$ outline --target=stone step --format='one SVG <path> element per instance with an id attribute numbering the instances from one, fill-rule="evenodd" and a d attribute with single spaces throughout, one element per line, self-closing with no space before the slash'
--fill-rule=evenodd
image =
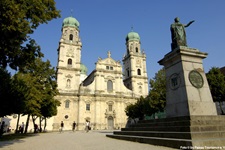
<path id="1" fill-rule="evenodd" d="M 121 131 L 163 131 L 180 132 L 188 132 L 192 131 L 192 132 L 209 131 L 225 131 L 225 126 L 223 125 L 216 125 L 218 126 L 210 125 L 205 125 L 203 126 L 199 125 L 197 126 L 155 126 L 153 127 L 149 126 L 137 127 L 121 128 Z"/>
<path id="2" fill-rule="evenodd" d="M 157 119 L 145 120 L 140 120 L 139 123 L 146 123 L 159 122 L 163 122 L 178 121 L 189 121 L 196 120 L 200 121 L 205 120 L 214 121 L 218 120 L 221 121 L 225 121 L 225 116 L 221 115 L 219 116 L 214 117 L 216 116 L 184 116 L 180 117 L 166 118 Z"/>
<path id="3" fill-rule="evenodd" d="M 191 140 L 177 139 L 165 138 L 149 137 L 134 136 L 120 135 L 106 135 L 107 137 L 123 140 L 132 141 L 137 142 L 150 144 L 155 145 L 165 146 L 168 147 L 181 149 L 180 148 L 181 145 L 191 146 L 192 144 Z"/>
<path id="4" fill-rule="evenodd" d="M 121 128 L 121 131 L 164 131 L 179 132 L 190 132 L 190 127 L 186 126 L 185 127 L 181 126 L 165 127 L 161 126 L 161 127 L 154 126 L 156 127 L 133 127 L 125 128 Z"/>
<path id="5" fill-rule="evenodd" d="M 105 135 L 108 137 L 123 140 L 132 141 L 137 142 L 150 144 L 155 145 L 164 146 L 179 149 L 206 149 L 204 150 L 211 149 L 225 149 L 225 146 L 220 146 L 225 144 L 225 138 L 211 138 L 200 140 L 194 140 L 194 141 L 187 139 L 180 139 L 168 138 L 152 137 L 136 136 L 118 135 Z"/>
<path id="6" fill-rule="evenodd" d="M 141 121 L 135 124 L 130 125 L 130 127 L 142 127 L 151 126 L 149 127 L 154 126 L 188 126 L 192 125 L 190 126 L 207 125 L 224 125 L 224 120 L 220 121 L 222 120 L 213 120 L 215 121 L 209 120 L 196 120 L 192 121 L 188 120 L 185 120 L 181 121 L 159 121 L 151 122 L 153 121 L 147 122 L 143 122 Z"/>
<path id="7" fill-rule="evenodd" d="M 137 136 L 149 137 L 153 137 L 170 138 L 187 139 L 207 139 L 208 137 L 217 138 L 225 138 L 225 131 L 223 132 L 219 131 L 215 132 L 216 131 L 208 132 L 175 132 L 168 132 L 150 131 L 115 131 L 114 134 L 117 135 Z"/>

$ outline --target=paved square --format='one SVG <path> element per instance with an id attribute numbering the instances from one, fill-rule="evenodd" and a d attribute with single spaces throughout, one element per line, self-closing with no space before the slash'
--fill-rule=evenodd
<path id="1" fill-rule="evenodd" d="M 170 148 L 163 147 L 159 146 L 156 146 L 152 145 L 126 141 L 122 140 L 118 140 L 106 137 L 106 134 L 112 134 L 112 133 L 105 131 L 91 131 L 87 133 L 83 131 L 78 131 L 74 132 L 70 131 L 68 131 L 61 133 L 57 132 L 49 133 L 38 134 L 34 136 L 19 140 L 12 141 L 8 141 L 0 142 L 0 149 L 3 150 L 173 150 Z"/>

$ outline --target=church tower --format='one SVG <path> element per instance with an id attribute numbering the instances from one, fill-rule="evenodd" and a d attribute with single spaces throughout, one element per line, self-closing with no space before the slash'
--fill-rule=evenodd
<path id="1" fill-rule="evenodd" d="M 138 94 L 144 96 L 144 97 L 148 95 L 148 80 L 146 66 L 146 55 L 143 50 L 142 52 L 141 50 L 141 46 L 140 37 L 138 33 L 132 31 L 127 35 L 126 40 L 126 51 L 127 51 L 123 59 L 123 66 L 124 66 L 123 70 L 124 78 L 123 80 L 126 87 L 131 90 L 136 94 Z"/>
<path id="2" fill-rule="evenodd" d="M 81 78 L 81 50 L 82 44 L 79 35 L 79 23 L 75 18 L 71 17 L 68 17 L 63 20 L 62 29 L 62 35 L 59 43 L 58 54 L 57 76 L 57 79 L 58 89 L 60 93 L 77 93 L 78 91 Z"/>

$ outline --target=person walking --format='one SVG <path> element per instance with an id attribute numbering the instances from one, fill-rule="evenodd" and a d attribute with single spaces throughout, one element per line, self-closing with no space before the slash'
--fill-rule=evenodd
<path id="1" fill-rule="evenodd" d="M 23 133 L 24 131 L 24 123 L 23 121 L 20 129 L 20 132 Z"/>
<path id="2" fill-rule="evenodd" d="M 2 136 L 4 132 L 4 130 L 5 122 L 3 121 L 0 126 L 0 136 Z"/>
<path id="3" fill-rule="evenodd" d="M 90 123 L 87 119 L 86 121 L 86 125 L 85 130 L 87 132 L 89 132 L 90 128 Z"/>
<path id="4" fill-rule="evenodd" d="M 76 126 L 76 122 L 74 121 L 72 125 L 72 130 L 74 133 Z"/>
<path id="5" fill-rule="evenodd" d="M 61 125 L 59 126 L 61 126 L 60 129 L 60 133 L 64 132 L 63 131 L 64 125 L 63 121 L 61 121 Z"/>

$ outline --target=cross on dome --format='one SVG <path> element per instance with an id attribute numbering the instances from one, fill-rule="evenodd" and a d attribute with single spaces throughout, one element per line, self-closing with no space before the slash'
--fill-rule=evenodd
<path id="1" fill-rule="evenodd" d="M 111 56 L 111 52 L 109 50 L 107 54 L 108 56 L 109 59 Z"/>

